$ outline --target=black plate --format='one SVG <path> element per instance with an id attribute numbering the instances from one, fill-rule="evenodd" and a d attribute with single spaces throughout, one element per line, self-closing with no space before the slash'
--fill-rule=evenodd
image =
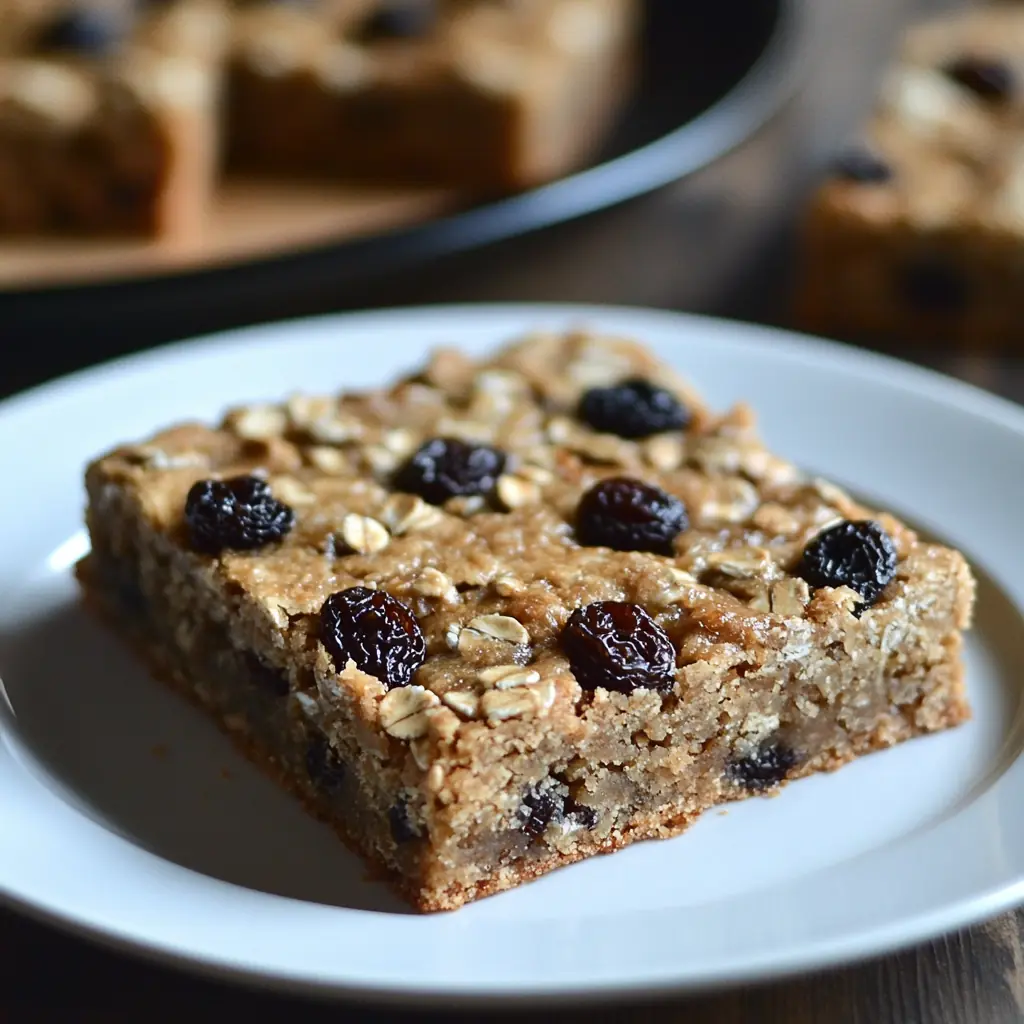
<path id="1" fill-rule="evenodd" d="M 423 272 L 447 258 L 470 252 L 483 261 L 501 243 L 616 207 L 709 165 L 751 133 L 780 106 L 794 78 L 798 14 L 804 6 L 794 0 L 750 0 L 710 3 L 705 0 L 649 0 L 642 86 L 597 163 L 585 171 L 531 192 L 477 207 L 410 229 L 219 268 L 133 281 L 31 289 L 0 295 L 0 324 L 8 344 L 44 335 L 48 341 L 46 376 L 113 354 L 220 327 L 312 312 L 423 299 Z M 28 356 L 24 371 L 15 368 L 5 390 L 40 377 Z"/>

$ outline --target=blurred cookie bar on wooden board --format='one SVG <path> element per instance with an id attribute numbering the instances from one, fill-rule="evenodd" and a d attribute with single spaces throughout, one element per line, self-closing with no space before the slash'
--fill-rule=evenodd
<path id="1" fill-rule="evenodd" d="M 942 16 L 911 27 L 881 86 L 877 104 L 859 139 L 839 156 L 811 202 L 803 233 L 796 313 L 802 327 L 815 332 L 854 338 L 992 345 L 1011 344 L 1024 339 L 1024 3 L 999 3 Z"/>
<path id="2" fill-rule="evenodd" d="M 365 180 L 468 187 L 486 191 L 516 190 L 563 174 L 589 155 L 622 104 L 632 63 L 638 5 L 635 0 L 504 0 L 498 3 L 469 0 L 411 0 L 385 3 L 356 0 L 351 4 L 292 5 L 262 1 L 239 12 L 230 72 L 228 134 L 232 164 L 238 168 Z"/>
<path id="3" fill-rule="evenodd" d="M 60 232 L 176 236 L 196 231 L 207 202 L 216 170 L 216 114 L 220 59 L 228 38 L 228 11 L 218 0 L 177 0 L 173 2 L 72 4 L 40 0 L 10 0 L 0 8 L 0 42 L 5 54 L 0 63 L 0 231 L 29 233 Z"/>
<path id="4" fill-rule="evenodd" d="M 514 191 L 558 177 L 586 161 L 628 94 L 640 0 L 200 0 L 0 0 L 0 232 L 187 236 L 200 230 L 223 161 L 231 170 L 277 177 L 462 188 L 485 194 Z"/>

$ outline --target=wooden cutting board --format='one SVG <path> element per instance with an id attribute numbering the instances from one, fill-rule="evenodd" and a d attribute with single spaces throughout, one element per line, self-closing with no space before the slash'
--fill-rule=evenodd
<path id="1" fill-rule="evenodd" d="M 387 190 L 237 181 L 224 184 L 218 193 L 204 235 L 185 242 L 51 238 L 0 239 L 0 289 L 9 291 L 58 285 L 87 284 L 214 268 L 253 259 L 285 254 L 330 243 L 342 242 L 424 223 L 459 207 L 459 195 L 437 190 Z"/>

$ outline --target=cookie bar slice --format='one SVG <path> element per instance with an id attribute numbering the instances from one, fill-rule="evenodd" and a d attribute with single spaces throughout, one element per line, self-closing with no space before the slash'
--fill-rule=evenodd
<path id="1" fill-rule="evenodd" d="M 233 409 L 217 428 L 188 423 L 108 453 L 87 468 L 89 554 L 78 570 L 88 600 L 163 678 L 199 702 L 252 758 L 278 778 L 423 910 L 450 909 L 592 855 L 680 832 L 708 807 L 756 794 L 968 718 L 960 635 L 970 622 L 975 583 L 960 553 L 925 541 L 889 514 L 870 512 L 833 485 L 809 478 L 765 449 L 744 406 L 716 416 L 682 380 L 631 341 L 579 334 L 529 336 L 482 363 L 442 351 L 420 372 L 382 390 Z"/>
<path id="2" fill-rule="evenodd" d="M 558 176 L 584 160 L 600 140 L 625 98 L 632 64 L 638 5 L 633 0 L 368 0 L 341 5 L 327 1 L 306 6 L 257 1 L 238 11 L 229 88 L 228 141 L 231 166 L 244 171 L 285 173 L 341 179 L 451 186 L 487 191 L 515 190 Z"/>
<path id="3" fill-rule="evenodd" d="M 220 55 L 227 40 L 226 9 L 216 0 L 172 0 L 166 3 L 130 6 L 50 4 L 28 9 L 18 48 L 0 60 L 0 232 L 55 232 L 181 237 L 197 233 L 206 212 L 217 161 L 216 116 Z"/>
<path id="4" fill-rule="evenodd" d="M 994 345 L 1020 342 L 1024 313 L 1024 59 L 1024 8 L 1018 5 L 994 5 L 948 15 L 912 27 L 883 84 L 875 110 L 858 144 L 838 158 L 829 179 L 814 196 L 805 226 L 797 314 L 803 328 L 841 336 Z"/>

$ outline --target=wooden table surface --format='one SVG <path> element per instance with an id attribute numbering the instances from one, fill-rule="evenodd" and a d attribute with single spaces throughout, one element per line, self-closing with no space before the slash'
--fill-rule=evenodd
<path id="1" fill-rule="evenodd" d="M 473 1013 L 467 1018 L 486 1023 L 555 1019 L 570 1024 L 643 1021 L 658 1024 L 774 1024 L 779 1021 L 800 1024 L 992 1024 L 1024 1020 L 1024 916 L 1019 911 L 897 955 L 819 975 L 694 999 L 616 1006 L 606 1002 L 598 1009 L 496 1014 Z M 452 1013 L 419 1014 L 312 1003 L 197 979 L 101 949 L 0 909 L 0 1024 L 40 1021 L 149 1021 L 243 1017 L 294 1022 L 365 1021 L 371 1024 L 451 1021 Z M 917 351 L 899 353 L 1024 403 L 1024 362 L 1019 358 Z M 774 271 L 785 266 L 785 239 L 779 239 L 777 252 L 765 251 L 747 287 L 736 288 L 722 312 L 753 319 L 779 319 L 783 280 Z M 652 305 L 678 306 L 671 292 L 652 298 Z M 604 292 L 594 300 L 613 302 L 620 296 Z M 642 247 L 643 239 L 631 238 L 631 245 Z"/>

